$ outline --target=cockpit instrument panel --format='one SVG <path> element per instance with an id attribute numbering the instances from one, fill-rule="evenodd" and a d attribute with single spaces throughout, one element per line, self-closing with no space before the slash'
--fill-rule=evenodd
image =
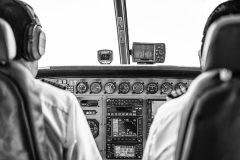
<path id="1" fill-rule="evenodd" d="M 87 119 L 91 131 L 103 160 L 128 159 L 138 160 L 142 158 L 144 149 L 149 132 L 149 129 L 151 125 L 158 108 L 166 102 L 166 96 L 176 89 L 189 87 L 191 80 L 186 78 L 169 78 L 163 77 L 139 78 L 141 77 L 131 78 L 111 77 L 107 78 L 91 77 L 58 78 L 47 78 L 47 80 L 64 85 L 67 89 L 75 95 Z"/>
<path id="2" fill-rule="evenodd" d="M 135 42 L 133 43 L 132 52 L 132 60 L 133 62 L 144 63 L 163 63 L 165 60 L 166 48 L 164 43 L 141 43 Z"/>
<path id="3" fill-rule="evenodd" d="M 106 142 L 107 151 L 106 149 L 107 158 L 111 158 L 115 159 L 122 158 L 128 159 L 137 158 L 137 159 L 142 158 L 143 138 L 143 99 L 139 98 L 140 99 L 132 99 L 126 98 L 122 99 L 116 98 L 106 98 L 107 116 L 107 123 L 106 132 L 107 144 Z"/>

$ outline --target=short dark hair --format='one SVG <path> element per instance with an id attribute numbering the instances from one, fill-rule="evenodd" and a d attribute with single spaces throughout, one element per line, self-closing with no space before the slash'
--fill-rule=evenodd
<path id="1" fill-rule="evenodd" d="M 1 18 L 7 21 L 10 25 L 11 26 L 15 36 L 17 47 L 17 54 L 15 58 L 16 59 L 20 59 L 24 53 L 24 34 L 26 26 L 31 23 L 31 20 L 29 16 L 25 10 L 17 3 L 16 4 L 15 0 L 0 0 L 0 18 Z"/>
<path id="2" fill-rule="evenodd" d="M 202 51 L 205 39 L 205 38 L 207 31 L 211 24 L 220 18 L 224 16 L 231 15 L 240 14 L 240 0 L 232 0 L 222 3 L 216 7 L 210 15 L 206 23 L 203 31 L 203 35 L 202 42 L 201 51 Z"/>

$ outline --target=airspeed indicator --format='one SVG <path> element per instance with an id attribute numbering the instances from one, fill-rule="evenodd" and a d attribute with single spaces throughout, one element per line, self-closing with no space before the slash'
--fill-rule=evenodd
<path id="1" fill-rule="evenodd" d="M 102 90 L 101 82 L 93 82 L 90 87 L 91 93 L 97 94 L 98 93 Z"/>

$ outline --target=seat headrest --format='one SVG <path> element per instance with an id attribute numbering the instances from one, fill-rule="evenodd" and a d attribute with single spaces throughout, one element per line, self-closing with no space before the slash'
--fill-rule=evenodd
<path id="1" fill-rule="evenodd" d="M 15 39 L 14 34 L 10 25 L 4 19 L 0 18 L 0 62 L 6 62 L 13 59 L 16 55 L 16 43 Z"/>
<path id="2" fill-rule="evenodd" d="M 212 24 L 208 29 L 203 49 L 201 64 L 202 70 L 205 71 L 218 68 L 226 68 L 235 71 L 240 71 L 240 14 L 236 15 L 224 16 Z"/>

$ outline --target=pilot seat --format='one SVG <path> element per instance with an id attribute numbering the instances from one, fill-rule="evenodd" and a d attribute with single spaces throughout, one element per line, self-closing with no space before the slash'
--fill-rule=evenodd
<path id="1" fill-rule="evenodd" d="M 0 160 L 48 160 L 46 143 L 44 138 L 45 136 L 44 120 L 39 96 L 34 86 L 33 77 L 29 71 L 23 66 L 19 63 L 14 61 L 13 60 L 16 55 L 16 44 L 13 32 L 9 24 L 4 20 L 0 18 Z"/>
<path id="2" fill-rule="evenodd" d="M 182 117 L 178 140 L 176 149 L 175 160 L 240 160 L 240 15 L 234 16 L 227 16 L 220 19 L 213 23 L 208 30 L 206 37 L 201 60 L 202 71 L 209 73 L 208 76 L 204 76 L 198 80 L 197 85 L 192 88 L 192 93 L 189 98 L 188 106 L 184 109 Z"/>

